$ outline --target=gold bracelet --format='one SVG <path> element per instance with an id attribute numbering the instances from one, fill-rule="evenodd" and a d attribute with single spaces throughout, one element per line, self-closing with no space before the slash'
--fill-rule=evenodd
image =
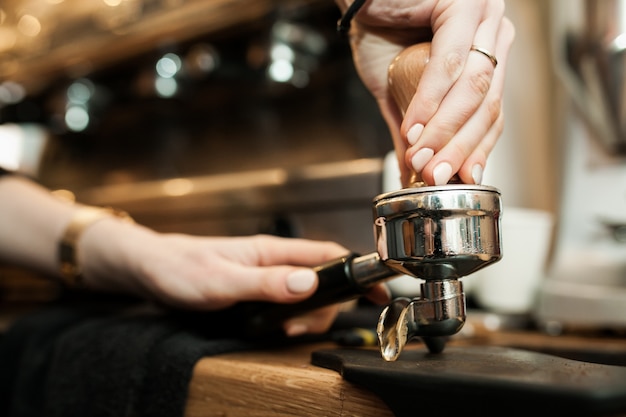
<path id="1" fill-rule="evenodd" d="M 105 218 L 115 217 L 131 223 L 134 221 L 126 212 L 109 208 L 102 208 L 85 206 L 78 209 L 74 214 L 70 222 L 66 228 L 58 246 L 58 253 L 60 264 L 60 274 L 62 283 L 68 287 L 76 287 L 81 286 L 82 282 L 81 270 L 78 263 L 77 248 L 78 241 L 85 229 L 96 222 Z"/>

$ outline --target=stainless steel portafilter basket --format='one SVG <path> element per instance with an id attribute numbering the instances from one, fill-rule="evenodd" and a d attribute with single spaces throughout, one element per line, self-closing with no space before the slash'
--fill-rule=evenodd
<path id="1" fill-rule="evenodd" d="M 442 186 L 408 188 L 378 196 L 374 202 L 374 232 L 377 251 L 382 261 L 389 267 L 399 272 L 428 280 L 457 279 L 470 274 L 496 261 L 501 258 L 499 221 L 501 213 L 500 191 L 492 187 L 475 185 L 450 184 Z"/>

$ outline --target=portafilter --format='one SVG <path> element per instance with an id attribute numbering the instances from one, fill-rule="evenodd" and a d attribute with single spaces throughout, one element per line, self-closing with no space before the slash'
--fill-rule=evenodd
<path id="1" fill-rule="evenodd" d="M 378 196 L 373 199 L 373 217 L 376 252 L 362 256 L 352 254 L 316 268 L 319 279 L 318 289 L 312 297 L 300 303 L 292 304 L 257 304 L 248 312 L 246 334 L 260 334 L 282 322 L 286 318 L 320 307 L 358 297 L 376 284 L 399 274 L 407 274 L 423 280 L 420 296 L 412 299 L 398 298 L 383 310 L 377 328 L 382 356 L 386 360 L 395 360 L 406 343 L 413 337 L 421 337 L 431 352 L 442 352 L 445 338 L 458 332 L 465 322 L 465 296 L 459 279 L 501 259 L 500 232 L 501 203 L 499 191 L 493 187 L 455 183 L 439 186 L 425 186 L 417 181 L 410 187 Z M 389 81 L 392 93 L 399 107 L 404 111 L 416 90 L 418 82 L 429 59 L 430 44 L 426 43 L 407 48 L 394 60 L 389 69 Z"/>

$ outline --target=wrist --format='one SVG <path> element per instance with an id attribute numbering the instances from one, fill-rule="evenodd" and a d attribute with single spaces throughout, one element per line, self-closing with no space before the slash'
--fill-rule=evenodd
<path id="1" fill-rule="evenodd" d="M 58 245 L 59 275 L 63 284 L 69 287 L 79 287 L 83 285 L 83 264 L 85 259 L 81 254 L 79 248 L 79 243 L 86 231 L 100 221 L 107 219 L 115 219 L 127 223 L 133 223 L 132 218 L 125 212 L 108 208 L 102 208 L 85 206 L 81 206 L 74 213 L 64 231 Z"/>

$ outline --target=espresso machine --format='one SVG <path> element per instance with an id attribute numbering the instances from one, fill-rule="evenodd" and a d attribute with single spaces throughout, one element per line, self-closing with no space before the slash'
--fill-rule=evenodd
<path id="1" fill-rule="evenodd" d="M 539 323 L 549 332 L 558 334 L 570 328 L 626 330 L 626 40 L 626 0 L 552 0 L 551 5 L 553 54 L 556 73 L 565 92 L 565 106 L 559 125 L 562 132 L 562 173 L 559 220 L 548 277 L 540 288 L 536 313 Z"/>

